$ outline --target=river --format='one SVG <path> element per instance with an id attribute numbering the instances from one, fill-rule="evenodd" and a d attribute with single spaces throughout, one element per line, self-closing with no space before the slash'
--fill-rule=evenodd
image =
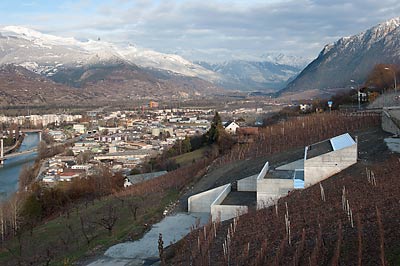
<path id="1" fill-rule="evenodd" d="M 23 155 L 6 160 L 5 160 L 4 165 L 0 170 L 0 201 L 7 198 L 18 189 L 18 181 L 20 173 L 23 167 L 32 165 L 38 153 L 31 154 Z M 39 135 L 36 133 L 27 133 L 18 151 L 22 151 L 31 149 L 37 146 L 39 142 Z"/>

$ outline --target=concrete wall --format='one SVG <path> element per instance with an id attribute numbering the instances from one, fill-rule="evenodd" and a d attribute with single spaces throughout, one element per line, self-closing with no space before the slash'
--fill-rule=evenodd
<path id="1" fill-rule="evenodd" d="M 214 221 L 218 219 L 220 219 L 220 221 L 224 221 L 246 213 L 248 212 L 248 208 L 247 206 L 229 205 L 212 205 L 211 208 L 211 212 L 212 220 Z"/>
<path id="2" fill-rule="evenodd" d="M 242 214 L 247 213 L 248 209 L 247 206 L 227 205 L 220 205 L 228 195 L 231 191 L 231 184 L 227 184 L 224 189 L 218 196 L 211 205 L 211 212 L 212 220 L 214 221 L 218 219 L 221 221 L 227 220 L 235 217 Z"/>
<path id="3" fill-rule="evenodd" d="M 389 112 L 384 110 L 382 113 L 382 129 L 387 132 L 398 135 L 400 135 L 400 130 L 399 125 L 395 123 L 396 119 L 398 121 L 400 121 L 400 110 L 392 110 Z"/>
<path id="4" fill-rule="evenodd" d="M 224 186 L 224 188 L 215 199 L 211 204 L 211 206 L 213 205 L 217 205 L 221 204 L 231 191 L 231 184 L 228 184 Z"/>
<path id="5" fill-rule="evenodd" d="M 258 174 L 257 174 L 237 181 L 237 190 L 240 191 L 256 192 L 257 190 L 257 180 Z"/>
<path id="6" fill-rule="evenodd" d="M 230 184 L 226 185 L 225 185 L 203 192 L 189 197 L 188 202 L 188 212 L 204 212 L 211 213 L 211 207 L 212 203 L 216 200 L 227 187 L 230 187 Z"/>
<path id="7" fill-rule="evenodd" d="M 256 191 L 257 191 L 257 209 L 268 207 L 267 206 L 273 205 L 276 200 L 283 196 L 287 195 L 288 191 L 290 191 L 294 189 L 293 179 L 281 179 L 265 178 L 265 177 L 269 170 L 269 162 L 266 162 L 263 168 L 257 177 Z"/>
<path id="8" fill-rule="evenodd" d="M 257 177 L 257 180 L 264 179 L 264 178 L 269 170 L 269 162 L 267 161 L 264 166 L 260 172 Z"/>
<path id="9" fill-rule="evenodd" d="M 357 143 L 351 146 L 340 150 L 334 151 L 312 158 L 305 160 L 304 165 L 304 175 L 305 187 L 307 187 L 317 183 L 343 170 L 357 162 Z"/>
<path id="10" fill-rule="evenodd" d="M 304 159 L 300 159 L 293 162 L 277 167 L 276 166 L 276 170 L 284 170 L 293 171 L 297 169 L 303 169 L 304 165 Z"/>
<path id="11" fill-rule="evenodd" d="M 274 202 L 281 197 L 286 196 L 288 192 L 293 190 L 294 186 L 293 179 L 275 179 L 269 178 L 271 179 L 267 179 L 257 180 L 257 209 L 265 208 L 276 203 Z"/>

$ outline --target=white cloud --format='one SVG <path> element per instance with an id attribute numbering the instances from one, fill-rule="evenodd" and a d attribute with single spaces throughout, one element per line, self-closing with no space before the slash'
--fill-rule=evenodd
<path id="1" fill-rule="evenodd" d="M 335 41 L 338 37 L 352 35 L 364 30 L 378 23 L 396 16 L 400 13 L 400 3 L 391 0 L 373 1 L 375 0 L 335 1 L 328 0 L 246 1 L 237 1 L 164 0 L 103 0 L 99 1 L 81 0 L 64 4 L 63 11 L 43 13 L 29 16 L 20 24 L 28 24 L 54 34 L 64 34 L 69 36 L 86 37 L 101 36 L 103 40 L 131 42 L 163 52 L 178 52 L 189 56 L 193 59 L 212 59 L 224 57 L 241 58 L 246 55 L 255 56 L 269 52 L 278 52 L 309 57 L 315 57 L 326 43 Z"/>

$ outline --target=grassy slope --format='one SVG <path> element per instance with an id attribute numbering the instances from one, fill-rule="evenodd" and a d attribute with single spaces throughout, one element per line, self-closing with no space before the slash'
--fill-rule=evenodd
<path id="1" fill-rule="evenodd" d="M 210 149 L 210 147 L 203 147 L 194 151 L 177 156 L 172 158 L 173 159 L 175 159 L 177 164 L 181 165 L 179 166 L 184 166 L 189 164 L 193 162 L 203 158 L 204 156 L 204 152 Z"/>
<path id="2" fill-rule="evenodd" d="M 11 252 L 3 247 L 0 251 L 0 265 L 14 265 L 20 260 L 25 264 L 32 263 L 35 265 L 42 264 L 48 257 L 51 261 L 51 265 L 59 265 L 63 262 L 68 264 L 83 256 L 90 255 L 125 239 L 138 239 L 148 228 L 146 224 L 150 225 L 160 219 L 163 211 L 166 206 L 178 198 L 178 192 L 171 190 L 167 192 L 140 198 L 136 196 L 127 196 L 118 198 L 111 196 L 101 200 L 97 200 L 88 204 L 81 204 L 72 209 L 68 218 L 66 214 L 34 228 L 32 235 L 28 232 L 22 234 L 22 253 L 18 252 L 18 243 L 17 239 L 13 240 L 9 245 Z M 111 235 L 102 226 L 91 223 L 92 229 L 88 230 L 90 237 L 97 235 L 88 245 L 86 241 L 81 228 L 80 217 L 84 217 L 84 221 L 98 221 L 102 218 L 107 217 L 110 204 L 114 207 L 118 218 Z M 139 202 L 140 207 L 138 211 L 136 221 L 134 220 L 133 215 L 129 207 L 132 202 Z"/>

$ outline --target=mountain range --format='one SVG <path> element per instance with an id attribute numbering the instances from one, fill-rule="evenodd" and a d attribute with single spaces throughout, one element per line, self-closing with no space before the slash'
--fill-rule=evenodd
<path id="1" fill-rule="evenodd" d="M 260 90 L 264 92 L 275 92 L 285 86 L 289 80 L 297 75 L 302 69 L 303 67 L 286 64 L 282 64 L 272 61 L 256 61 L 234 60 L 221 63 L 217 63 L 197 62 L 200 66 L 219 74 L 223 77 L 215 83 L 227 89 L 237 89 L 246 91 L 253 90 Z"/>
<path id="2" fill-rule="evenodd" d="M 280 91 L 280 95 L 286 95 L 295 94 L 299 95 L 307 93 L 322 94 L 326 92 L 348 87 L 358 84 L 363 84 L 369 74 L 376 64 L 400 64 L 400 17 L 388 20 L 354 36 L 341 38 L 334 43 L 326 45 L 319 54 L 317 58 L 310 63 L 294 80 L 290 82 L 286 88 Z M 352 84 L 350 80 L 352 80 L 357 84 Z"/>
<path id="3" fill-rule="evenodd" d="M 10 65 L 24 68 L 46 79 L 68 88 L 79 88 L 78 92 L 94 96 L 105 95 L 126 99 L 130 97 L 140 98 L 147 97 L 161 98 L 165 97 L 180 98 L 210 95 L 222 92 L 221 87 L 230 89 L 274 91 L 284 86 L 286 81 L 301 71 L 302 60 L 281 54 L 276 55 L 268 54 L 261 56 L 259 61 L 251 61 L 239 60 L 216 64 L 210 64 L 205 62 L 193 63 L 175 54 L 164 54 L 149 49 L 138 47 L 132 44 L 120 45 L 99 40 L 80 41 L 73 38 L 67 38 L 42 33 L 28 28 L 17 26 L 8 26 L 0 28 L 0 66 L 3 72 L 11 75 L 16 68 L 6 67 Z M 21 79 L 21 75 L 16 75 L 11 92 L 23 87 L 33 91 L 45 87 L 37 79 L 29 79 L 30 86 L 25 79 L 22 86 L 17 84 Z M 11 96 L 18 99 L 17 94 Z M 289 62 L 294 62 L 292 67 Z"/>
<path id="4" fill-rule="evenodd" d="M 176 54 L 165 54 L 130 44 L 123 45 L 97 40 L 80 41 L 75 39 L 55 36 L 18 26 L 8 26 L 0 28 L 0 95 L 4 96 L 0 101 L 0 105 L 26 104 L 31 99 L 30 103 L 45 104 L 63 102 L 71 103 L 71 99 L 76 99 L 77 103 L 86 103 L 94 100 L 103 102 L 137 99 L 174 99 L 205 97 L 221 93 L 226 89 L 249 91 L 275 92 L 282 88 L 277 95 L 302 98 L 333 94 L 337 90 L 363 83 L 376 64 L 400 64 L 400 18 L 394 18 L 351 37 L 344 37 L 333 43 L 325 46 L 316 58 L 301 71 L 307 60 L 301 58 L 279 54 L 267 54 L 248 60 L 233 60 L 219 63 L 213 62 L 191 62 Z M 353 79 L 355 84 L 350 84 Z"/>

